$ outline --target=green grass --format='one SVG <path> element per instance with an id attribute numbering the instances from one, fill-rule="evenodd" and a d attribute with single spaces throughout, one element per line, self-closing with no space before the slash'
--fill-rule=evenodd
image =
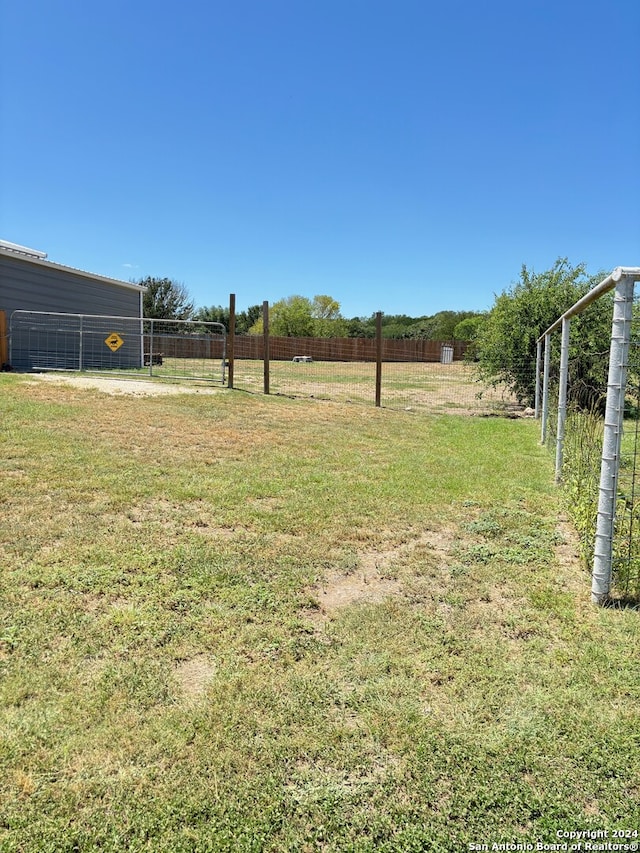
<path id="1" fill-rule="evenodd" d="M 490 388 L 480 382 L 473 363 L 459 361 L 445 365 L 435 362 L 384 362 L 382 366 L 381 389 L 381 406 L 437 414 L 465 413 L 486 414 L 504 413 L 508 408 L 521 408 L 504 387 Z M 309 363 L 296 363 L 289 360 L 271 359 L 269 372 L 270 394 L 373 405 L 375 401 L 376 367 L 375 362 L 339 362 L 316 360 Z M 86 372 L 110 376 L 125 376 L 132 379 L 187 380 L 203 385 L 219 385 L 228 383 L 228 370 L 223 377 L 221 360 L 202 358 L 175 358 L 164 355 L 162 365 L 152 365 L 151 376 L 149 367 L 117 370 L 108 368 Z M 264 365 L 262 360 L 239 359 L 234 362 L 234 389 L 262 394 L 264 386 Z"/>
<path id="2" fill-rule="evenodd" d="M 219 392 L 144 398 L 108 395 L 6 374 L 0 377 L 2 421 L 0 554 L 0 851 L 386 851 L 461 850 L 471 843 L 553 843 L 559 829 L 636 829 L 640 824 L 638 612 L 591 608 L 588 579 L 576 560 L 567 560 L 558 522 L 559 504 L 547 451 L 539 446 L 537 424 L 521 420 L 440 416 L 427 418 L 369 408 Z"/>
<path id="3" fill-rule="evenodd" d="M 515 400 L 503 388 L 491 389 L 479 383 L 474 365 L 459 361 L 451 364 L 402 362 L 384 362 L 382 366 L 381 393 L 381 406 L 441 414 L 456 413 L 460 409 L 478 414 L 494 413 L 514 404 Z M 374 404 L 376 365 L 371 362 L 335 362 L 316 360 L 311 363 L 271 360 L 270 365 L 270 393 L 290 396 Z M 262 361 L 242 359 L 235 362 L 234 382 L 235 388 L 260 393 L 264 387 Z"/>

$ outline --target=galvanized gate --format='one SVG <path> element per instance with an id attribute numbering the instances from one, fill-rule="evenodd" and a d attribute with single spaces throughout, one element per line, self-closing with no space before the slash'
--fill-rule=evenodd
<path id="1" fill-rule="evenodd" d="M 9 333 L 9 362 L 11 369 L 19 371 L 88 371 L 132 376 L 202 380 L 224 383 L 226 362 L 226 331 L 223 324 L 188 320 L 171 320 L 101 315 L 71 314 L 17 310 L 11 314 Z"/>

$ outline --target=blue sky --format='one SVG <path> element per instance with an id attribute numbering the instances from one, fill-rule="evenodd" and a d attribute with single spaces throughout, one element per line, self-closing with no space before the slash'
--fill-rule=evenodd
<path id="1" fill-rule="evenodd" d="M 340 301 L 344 316 L 367 316 L 377 310 L 418 316 L 444 310 L 483 310 L 518 277 L 522 264 L 541 272 L 562 255 L 594 272 L 640 263 L 640 3 L 634 0 L 184 0 L 180 4 L 143 0 L 0 0 L 2 26 L 0 38 L 0 237 L 48 252 L 50 260 L 121 279 L 168 276 L 186 284 L 197 305 L 228 304 L 228 294 L 235 291 L 238 309 L 295 294 L 329 294 Z"/>

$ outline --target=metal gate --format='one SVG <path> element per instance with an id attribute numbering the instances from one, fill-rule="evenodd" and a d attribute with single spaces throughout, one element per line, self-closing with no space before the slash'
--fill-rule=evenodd
<path id="1" fill-rule="evenodd" d="M 212 381 L 224 384 L 226 363 L 226 331 L 223 324 L 188 320 L 171 320 L 101 315 L 71 314 L 17 310 L 11 315 L 9 334 L 9 365 L 15 371 L 88 371 L 140 377 L 155 377 Z"/>

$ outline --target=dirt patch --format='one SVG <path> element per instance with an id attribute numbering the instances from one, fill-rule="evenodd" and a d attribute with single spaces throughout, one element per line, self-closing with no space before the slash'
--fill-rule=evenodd
<path id="1" fill-rule="evenodd" d="M 356 603 L 378 603 L 393 594 L 397 594 L 401 588 L 398 581 L 382 578 L 372 573 L 368 574 L 359 573 L 351 575 L 343 575 L 337 574 L 329 576 L 317 593 L 320 608 L 319 613 L 322 620 L 330 619 L 342 608 Z"/>
<path id="2" fill-rule="evenodd" d="M 557 579 L 559 586 L 574 595 L 579 608 L 584 611 L 591 611 L 593 606 L 590 599 L 591 589 L 591 581 L 589 572 L 581 555 L 581 546 L 578 534 L 573 524 L 567 516 L 561 516 L 556 527 L 558 541 L 555 547 L 555 555 L 558 566 L 558 572 Z"/>
<path id="3" fill-rule="evenodd" d="M 448 553 L 454 534 L 452 530 L 444 529 L 439 531 L 426 531 L 411 541 L 385 550 L 367 550 L 359 555 L 358 568 L 352 573 L 329 572 L 322 581 L 309 591 L 319 604 L 316 610 L 307 609 L 304 615 L 316 624 L 321 624 L 335 617 L 341 609 L 355 604 L 366 603 L 378 603 L 388 598 L 402 593 L 403 585 L 400 579 L 390 576 L 400 570 L 404 562 L 419 549 L 423 549 L 434 555 L 438 565 L 446 563 Z"/>
<path id="4" fill-rule="evenodd" d="M 179 662 L 174 669 L 174 676 L 183 695 L 189 699 L 197 699 L 204 695 L 208 687 L 213 680 L 217 671 L 216 662 L 203 655 L 199 655 L 191 659 Z"/>
<path id="5" fill-rule="evenodd" d="M 580 544 L 577 532 L 573 524 L 565 517 L 561 517 L 558 522 L 557 529 L 558 536 L 560 540 L 555 548 L 556 558 L 561 568 L 573 568 L 580 563 Z"/>
<path id="6" fill-rule="evenodd" d="M 132 379 L 114 377 L 92 376 L 83 375 L 73 376 L 54 373 L 32 374 L 32 380 L 61 384 L 89 390 L 98 390 L 106 394 L 144 397 L 177 394 L 214 394 L 223 389 L 203 385 L 170 383 L 158 380 Z"/>

